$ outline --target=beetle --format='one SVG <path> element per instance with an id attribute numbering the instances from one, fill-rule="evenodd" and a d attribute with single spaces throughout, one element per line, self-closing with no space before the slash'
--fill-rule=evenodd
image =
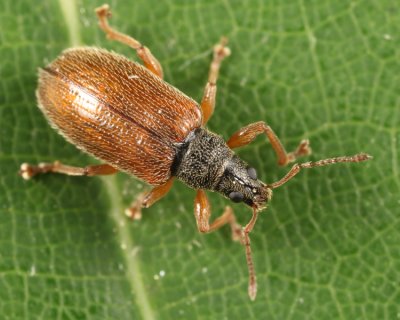
<path id="1" fill-rule="evenodd" d="M 217 89 L 216 85 L 221 63 L 230 53 L 225 37 L 213 48 L 213 56 L 202 100 L 199 104 L 163 80 L 163 73 L 161 65 L 148 49 L 135 39 L 112 28 L 107 21 L 111 14 L 108 4 L 96 9 L 100 27 L 110 39 L 123 43 L 134 49 L 145 66 L 133 62 L 118 54 L 94 47 L 75 48 L 64 51 L 57 59 L 39 71 L 39 83 L 37 91 L 38 106 L 52 126 L 71 143 L 104 162 L 104 164 L 82 167 L 72 167 L 56 161 L 52 163 L 22 164 L 19 173 L 26 180 L 38 174 L 50 172 L 81 176 L 110 175 L 122 170 L 154 186 L 149 192 L 139 195 L 127 212 L 130 217 L 138 220 L 141 216 L 141 208 L 147 208 L 166 195 L 173 185 L 174 178 L 197 190 L 194 205 L 194 212 L 198 230 L 203 233 L 211 232 L 227 224 L 231 227 L 233 239 L 244 244 L 249 274 L 248 295 L 254 301 L 257 292 L 256 279 L 251 251 L 249 234 L 253 228 L 259 213 L 265 208 L 272 196 L 272 190 L 287 182 L 303 169 L 323 166 L 340 162 L 358 162 L 371 159 L 370 155 L 362 153 L 351 156 L 331 158 L 314 162 L 296 163 L 283 178 L 276 182 L 267 184 L 258 179 L 256 170 L 237 156 L 232 150 L 248 144 L 261 134 L 266 134 L 277 156 L 279 165 L 286 165 L 312 152 L 308 140 L 302 140 L 294 151 L 288 153 L 272 129 L 263 121 L 250 124 L 240 129 L 226 141 L 220 136 L 208 130 L 206 125 L 214 110 Z M 222 215 L 211 223 L 209 221 L 211 213 L 210 205 L 204 190 L 217 192 L 236 203 L 242 202 L 252 209 L 252 217 L 244 228 L 237 223 L 231 207 L 227 205 Z"/>

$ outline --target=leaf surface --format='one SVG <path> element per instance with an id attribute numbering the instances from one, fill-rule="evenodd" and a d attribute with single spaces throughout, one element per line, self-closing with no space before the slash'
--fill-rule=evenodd
<path id="1" fill-rule="evenodd" d="M 35 92 L 38 68 L 46 65 L 64 49 L 76 45 L 101 46 L 136 59 L 135 53 L 128 47 L 107 40 L 98 28 L 93 10 L 101 3 L 93 1 L 20 1 L 2 0 L 0 7 L 0 319 L 334 319 L 396 319 L 400 313 L 400 268 L 399 151 L 400 99 L 399 3 L 387 0 L 359 1 L 208 1 L 112 1 L 113 25 L 143 42 L 163 64 L 166 80 L 200 102 L 207 75 L 212 46 L 223 34 L 229 38 L 232 54 L 223 64 L 218 85 L 217 107 L 208 127 L 227 138 L 240 127 L 259 120 L 265 120 L 276 132 L 288 149 L 293 149 L 302 138 L 310 138 L 313 151 L 312 160 L 364 151 L 374 155 L 374 161 L 357 165 L 340 165 L 303 172 L 291 182 L 276 191 L 268 210 L 262 214 L 251 236 L 258 281 L 258 300 L 250 302 L 247 295 L 247 270 L 243 248 L 230 240 L 229 227 L 209 235 L 198 234 L 193 214 L 194 191 L 177 182 L 167 197 L 145 212 L 141 222 L 130 222 L 122 212 L 145 186 L 124 174 L 102 178 L 83 178 L 47 175 L 25 182 L 16 174 L 21 163 L 60 160 L 68 164 L 81 166 L 97 162 L 69 144 L 48 125 L 36 105 Z M 265 182 L 277 181 L 289 168 L 278 168 L 272 150 L 264 137 L 258 137 L 254 143 L 237 152 L 254 167 Z M 211 194 L 214 218 L 221 213 L 228 201 Z M 235 205 L 234 209 L 242 225 L 250 218 L 250 211 L 242 205 Z"/>

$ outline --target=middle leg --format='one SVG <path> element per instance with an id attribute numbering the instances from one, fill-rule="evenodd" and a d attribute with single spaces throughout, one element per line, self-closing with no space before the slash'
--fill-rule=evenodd
<path id="1" fill-rule="evenodd" d="M 174 178 L 170 178 L 167 182 L 162 185 L 155 187 L 148 192 L 143 192 L 139 195 L 128 209 L 126 209 L 125 214 L 132 219 L 137 220 L 141 219 L 142 215 L 142 208 L 148 208 L 167 194 L 171 188 L 173 184 Z"/>
<path id="2" fill-rule="evenodd" d="M 203 114 L 202 125 L 205 125 L 211 116 L 214 110 L 215 106 L 216 93 L 217 89 L 216 84 L 218 77 L 220 67 L 222 62 L 226 57 L 230 55 L 230 49 L 226 46 L 227 42 L 227 38 L 221 38 L 220 43 L 214 46 L 213 55 L 213 59 L 211 63 L 209 72 L 208 81 L 205 87 L 201 103 L 201 107 Z"/>

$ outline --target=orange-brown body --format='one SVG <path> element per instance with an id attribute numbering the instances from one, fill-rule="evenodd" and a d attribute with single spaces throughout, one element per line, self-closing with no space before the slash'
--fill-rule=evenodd
<path id="1" fill-rule="evenodd" d="M 302 169 L 319 167 L 342 162 L 358 162 L 368 160 L 372 157 L 363 153 L 348 157 L 339 157 L 304 163 L 295 163 L 286 176 L 276 182 L 267 184 L 257 179 L 257 171 L 235 155 L 232 149 L 247 145 L 262 133 L 266 135 L 276 153 L 279 165 L 286 165 L 311 152 L 308 140 L 302 140 L 293 152 L 287 152 L 272 129 L 263 121 L 250 124 L 240 129 L 226 141 L 220 136 L 209 131 L 204 127 L 214 111 L 218 74 L 222 60 L 231 53 L 226 46 L 227 41 L 224 37 L 214 48 L 208 79 L 200 105 L 162 80 L 163 74 L 161 65 L 148 48 L 135 39 L 117 31 L 108 25 L 108 18 L 112 15 L 107 4 L 96 9 L 100 27 L 110 38 L 130 46 L 135 50 L 145 67 L 117 54 L 95 48 L 81 48 L 67 50 L 47 67 L 40 71 L 37 95 L 40 107 L 51 123 L 68 140 L 81 149 L 104 161 L 104 164 L 81 167 L 68 166 L 58 161 L 33 165 L 22 163 L 19 172 L 24 179 L 29 179 L 38 174 L 52 172 L 80 176 L 108 175 L 123 170 L 155 186 L 148 192 L 140 195 L 127 211 L 128 215 L 135 220 L 141 217 L 141 208 L 147 208 L 167 194 L 176 178 L 197 190 L 194 213 L 199 232 L 211 232 L 227 224 L 231 227 L 233 239 L 241 241 L 245 248 L 249 277 L 248 293 L 251 300 L 255 299 L 257 290 L 254 266 L 252 259 L 249 234 L 253 229 L 259 212 L 264 209 L 271 198 L 273 189 L 278 188 L 298 174 Z M 242 228 L 236 221 L 232 208 L 227 206 L 222 215 L 210 223 L 211 208 L 204 190 L 215 191 L 234 202 L 242 202 L 252 208 L 252 219 Z"/>
<path id="2" fill-rule="evenodd" d="M 130 173 L 152 185 L 161 185 L 171 177 L 171 168 L 175 155 L 177 145 L 183 141 L 192 130 L 201 126 L 202 116 L 199 104 L 140 65 L 118 54 L 95 48 L 78 48 L 67 50 L 46 68 L 40 70 L 39 85 L 37 93 L 40 107 L 51 123 L 61 134 L 78 147 L 118 169 Z"/>

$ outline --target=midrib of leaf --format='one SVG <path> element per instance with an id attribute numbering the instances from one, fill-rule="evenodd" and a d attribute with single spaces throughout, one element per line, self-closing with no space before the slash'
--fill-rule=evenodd
<path id="1" fill-rule="evenodd" d="M 121 248 L 127 248 L 122 250 L 122 255 L 126 268 L 126 276 L 132 292 L 136 298 L 135 303 L 143 319 L 150 320 L 155 319 L 154 313 L 151 307 L 144 285 L 138 256 L 134 257 L 130 254 L 134 245 L 129 233 L 128 225 L 120 220 L 124 218 L 122 200 L 117 185 L 116 177 L 105 177 L 102 180 L 109 195 L 111 206 L 111 211 L 110 215 L 115 225 L 117 242 L 121 244 Z M 77 5 L 75 0 L 59 0 L 60 5 L 66 24 L 68 30 L 70 45 L 77 46 L 81 45 L 81 41 Z"/>
<path id="2" fill-rule="evenodd" d="M 102 178 L 110 198 L 111 208 L 111 216 L 116 228 L 116 236 L 123 249 L 122 251 L 122 255 L 125 261 L 127 278 L 131 288 L 135 295 L 136 299 L 136 304 L 141 314 L 143 319 L 155 319 L 155 317 L 148 298 L 143 281 L 138 255 L 133 256 L 133 252 L 134 244 L 129 233 L 129 225 L 122 220 L 125 218 L 123 214 L 124 210 L 121 199 L 120 192 L 117 186 L 116 177 L 109 177 L 111 176 Z"/>
<path id="3" fill-rule="evenodd" d="M 69 39 L 71 46 L 75 47 L 81 45 L 80 29 L 80 25 L 78 17 L 78 12 L 76 2 L 75 0 L 59 0 L 60 5 L 61 9 L 63 15 L 68 29 Z"/>

